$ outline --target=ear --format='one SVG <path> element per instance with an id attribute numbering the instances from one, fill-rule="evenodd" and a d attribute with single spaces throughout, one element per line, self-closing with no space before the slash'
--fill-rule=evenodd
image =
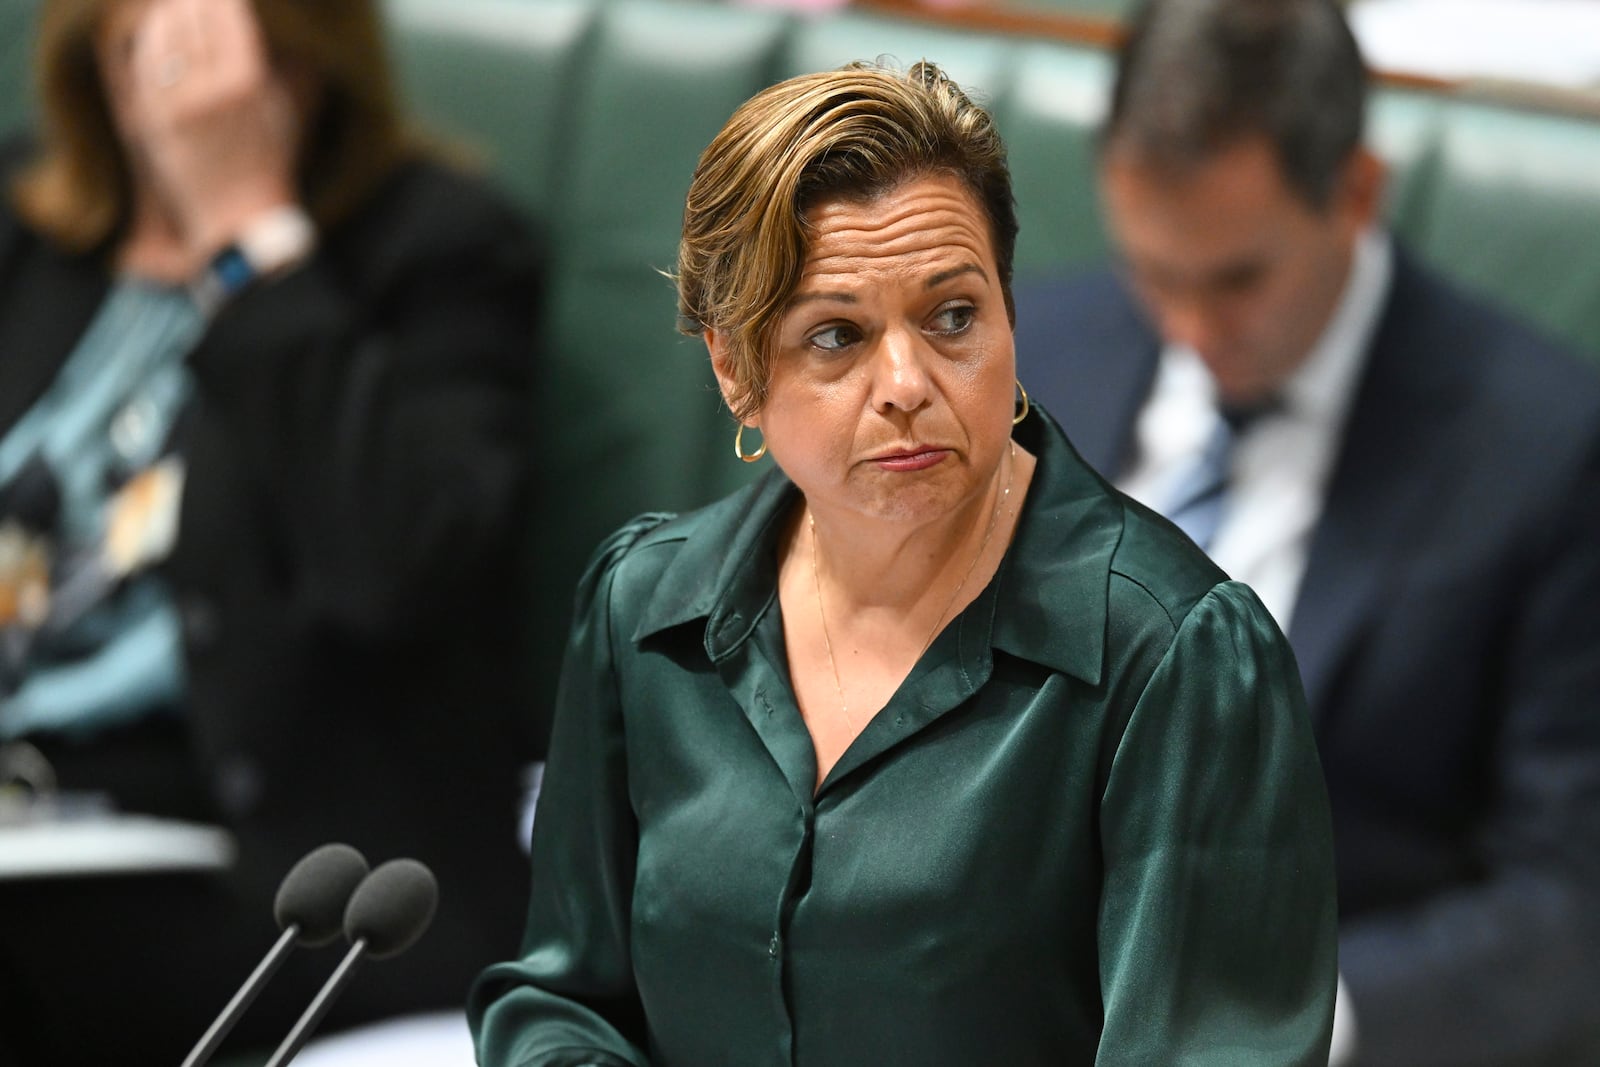
<path id="1" fill-rule="evenodd" d="M 1367 146 L 1360 146 L 1351 155 L 1344 165 L 1338 196 L 1339 207 L 1354 233 L 1364 230 L 1377 223 L 1383 210 L 1384 190 L 1387 174 L 1385 165 Z"/>
<path id="2" fill-rule="evenodd" d="M 707 328 L 703 333 L 713 371 L 725 404 L 732 408 L 731 398 L 735 388 L 734 378 L 732 374 L 726 335 L 718 330 Z M 745 425 L 754 428 L 759 424 L 753 419 L 743 420 Z"/>

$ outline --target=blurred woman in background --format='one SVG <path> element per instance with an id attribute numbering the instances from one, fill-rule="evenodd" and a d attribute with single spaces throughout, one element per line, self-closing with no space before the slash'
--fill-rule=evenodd
<path id="1" fill-rule="evenodd" d="M 514 931 L 519 913 L 516 768 L 530 747 L 518 734 L 518 539 L 526 504 L 525 409 L 535 346 L 542 253 L 521 220 L 479 183 L 430 160 L 406 132 L 391 83 L 376 6 L 363 0 L 44 0 L 35 51 L 42 112 L 36 138 L 0 151 L 6 194 L 0 213 L 0 542 L 0 587 L 0 739 L 42 753 L 65 791 L 103 793 L 118 810 L 224 824 L 237 840 L 237 860 L 227 872 L 0 883 L 0 981 L 7 989 L 5 1038 L 25 1063 L 176 1063 L 274 937 L 270 900 L 280 877 L 311 846 L 345 839 L 375 862 L 407 854 L 434 866 L 443 888 L 436 927 L 408 956 L 364 979 L 341 1000 L 330 1025 L 458 1001 L 470 977 Z M 244 1021 L 245 1037 L 275 1043 L 331 964 L 294 959 Z"/>

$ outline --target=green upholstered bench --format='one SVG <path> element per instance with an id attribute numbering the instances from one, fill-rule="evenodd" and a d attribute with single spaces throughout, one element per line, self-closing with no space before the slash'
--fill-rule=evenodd
<path id="1" fill-rule="evenodd" d="M 556 257 L 547 372 L 535 415 L 547 439 L 540 461 L 566 493 L 538 535 L 546 566 L 536 606 L 560 634 L 568 594 L 590 549 L 608 530 L 639 510 L 691 508 L 731 489 L 753 473 L 732 456 L 732 423 L 719 405 L 702 346 L 674 333 L 674 291 L 660 272 L 672 268 L 684 194 L 698 153 L 737 104 L 776 79 L 861 58 L 934 59 L 991 105 L 1009 144 L 1021 219 L 1017 269 L 1024 274 L 1103 261 L 1108 250 L 1093 186 L 1091 141 L 1108 92 L 1111 58 L 1096 46 L 987 32 L 853 8 L 811 18 L 762 8 L 677 0 L 390 0 L 406 89 L 422 117 L 479 141 L 497 178 L 548 227 Z M 1600 357 L 1600 139 L 1600 123 L 1421 91 L 1385 88 L 1372 103 L 1373 141 L 1391 165 L 1390 212 L 1395 226 L 1421 253 L 1470 285 L 1495 292 L 1554 333 Z"/>
<path id="2" fill-rule="evenodd" d="M 29 76 L 29 57 L 37 0 L 0 0 L 0 131 L 8 131 L 25 123 L 33 107 L 31 80 Z"/>
<path id="3" fill-rule="evenodd" d="M 572 586 L 590 549 L 609 530 L 639 510 L 690 508 L 727 491 L 754 473 L 732 455 L 732 424 L 721 409 L 701 344 L 675 334 L 671 270 L 684 193 L 701 149 L 740 102 L 775 79 L 860 58 L 934 59 L 993 108 L 1009 143 L 1022 225 L 1017 268 L 1025 274 L 1104 261 L 1108 251 L 1092 182 L 1092 132 L 1105 103 L 1112 63 L 1094 45 L 992 32 L 856 8 L 807 17 L 775 9 L 681 0 L 386 0 L 405 94 L 422 120 L 476 148 L 489 172 L 546 230 L 553 256 L 542 381 L 531 415 L 543 436 L 536 462 L 554 495 L 535 533 L 542 577 L 531 601 L 545 624 L 538 655 L 552 670 Z M 1393 169 L 1388 208 L 1395 227 L 1425 257 L 1470 286 L 1494 294 L 1582 351 L 1600 356 L 1600 120 L 1440 92 L 1384 87 L 1372 102 L 1372 138 Z M 23 122 L 28 112 L 22 45 L 36 0 L 0 2 L 0 122 Z"/>

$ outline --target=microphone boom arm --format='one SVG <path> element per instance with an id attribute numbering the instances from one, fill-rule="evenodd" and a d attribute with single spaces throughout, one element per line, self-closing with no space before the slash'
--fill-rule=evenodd
<path id="1" fill-rule="evenodd" d="M 294 946 L 299 932 L 299 925 L 291 924 L 282 931 L 276 942 L 197 1043 L 183 1062 L 182 1067 L 196 1067 L 208 1060 L 261 990 L 287 957 Z"/>
<path id="2" fill-rule="evenodd" d="M 355 942 L 343 958 L 336 969 L 264 1067 L 284 1067 L 302 1048 L 335 999 L 352 979 L 355 969 L 366 952 L 367 943 L 364 938 Z"/>

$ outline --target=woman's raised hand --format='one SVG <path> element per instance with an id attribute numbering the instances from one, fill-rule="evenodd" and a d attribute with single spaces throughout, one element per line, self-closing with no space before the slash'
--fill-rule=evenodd
<path id="1" fill-rule="evenodd" d="M 192 252 L 204 257 L 226 245 L 263 213 L 295 202 L 300 121 L 294 99 L 281 72 L 273 69 L 250 0 L 147 0 L 123 42 L 113 41 L 106 83 L 140 180 L 145 180 Z"/>

